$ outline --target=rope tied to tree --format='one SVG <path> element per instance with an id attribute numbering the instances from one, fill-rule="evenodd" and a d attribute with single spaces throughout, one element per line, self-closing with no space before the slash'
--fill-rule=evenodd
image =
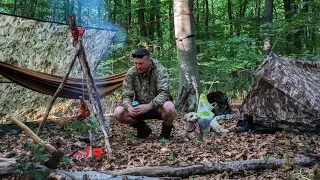
<path id="1" fill-rule="evenodd" d="M 185 39 L 193 37 L 196 37 L 194 36 L 196 35 L 192 34 L 185 37 L 181 38 L 176 37 L 175 39 L 178 41 L 183 41 L 181 40 Z"/>

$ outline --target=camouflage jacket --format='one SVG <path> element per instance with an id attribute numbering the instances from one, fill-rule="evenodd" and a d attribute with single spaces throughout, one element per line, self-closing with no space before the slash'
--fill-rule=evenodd
<path id="1" fill-rule="evenodd" d="M 141 104 L 147 104 L 151 102 L 152 108 L 158 108 L 162 106 L 164 102 L 170 100 L 170 84 L 168 75 L 165 68 L 156 60 L 152 59 L 153 63 L 147 72 L 143 73 L 138 73 L 134 66 L 129 69 L 125 77 L 123 84 L 123 104 L 125 108 L 132 103 L 133 99 L 137 101 Z"/>

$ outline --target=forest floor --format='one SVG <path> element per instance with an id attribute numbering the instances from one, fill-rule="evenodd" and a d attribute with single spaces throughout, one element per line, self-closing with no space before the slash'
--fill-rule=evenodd
<path id="1" fill-rule="evenodd" d="M 194 164 L 204 162 L 225 162 L 234 160 L 236 156 L 247 149 L 246 159 L 262 159 L 267 156 L 270 159 L 283 159 L 286 157 L 298 157 L 307 156 L 320 157 L 320 146 L 319 135 L 300 135 L 284 132 L 277 132 L 273 134 L 236 133 L 235 128 L 238 118 L 220 120 L 219 123 L 231 132 L 225 134 L 211 133 L 200 139 L 194 134 L 188 134 L 184 129 L 183 113 L 180 113 L 176 121 L 174 122 L 173 139 L 168 142 L 160 142 L 157 138 L 161 130 L 161 121 L 151 120 L 147 121 L 153 131 L 150 137 L 146 139 L 136 139 L 134 136 L 136 133 L 134 129 L 126 125 L 121 124 L 111 118 L 109 135 L 114 158 L 110 158 L 97 160 L 79 161 L 71 163 L 61 164 L 58 169 L 74 171 L 105 171 L 123 169 L 131 167 L 154 165 L 181 165 Z M 318 172 L 318 160 L 315 165 L 311 167 L 280 168 L 275 170 L 271 169 L 257 171 L 227 172 L 219 174 L 193 176 L 186 179 L 314 179 Z M 47 123 L 40 136 L 44 141 L 48 141 L 55 147 L 67 154 L 71 154 L 84 148 L 88 145 L 78 140 L 80 133 L 76 129 L 75 124 L 70 122 Z M 13 151 L 16 156 L 29 154 L 24 148 L 24 144 L 32 141 L 23 133 L 16 133 L 2 131 L 0 143 L 0 158 Z M 37 131 L 37 125 L 31 126 L 33 130 Z M 13 175 L 4 179 L 15 179 Z"/>

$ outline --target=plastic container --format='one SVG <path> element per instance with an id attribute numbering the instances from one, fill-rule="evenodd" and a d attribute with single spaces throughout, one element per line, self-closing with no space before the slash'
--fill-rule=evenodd
<path id="1" fill-rule="evenodd" d="M 139 102 L 137 101 L 133 101 L 132 104 L 133 107 L 135 107 L 139 106 Z"/>

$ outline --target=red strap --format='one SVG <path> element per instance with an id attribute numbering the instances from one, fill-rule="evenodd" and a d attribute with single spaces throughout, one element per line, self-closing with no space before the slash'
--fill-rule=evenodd
<path id="1" fill-rule="evenodd" d="M 75 46 L 75 41 L 77 41 L 81 39 L 82 39 L 83 36 L 85 32 L 85 27 L 80 27 L 72 29 L 72 33 L 73 43 Z"/>

